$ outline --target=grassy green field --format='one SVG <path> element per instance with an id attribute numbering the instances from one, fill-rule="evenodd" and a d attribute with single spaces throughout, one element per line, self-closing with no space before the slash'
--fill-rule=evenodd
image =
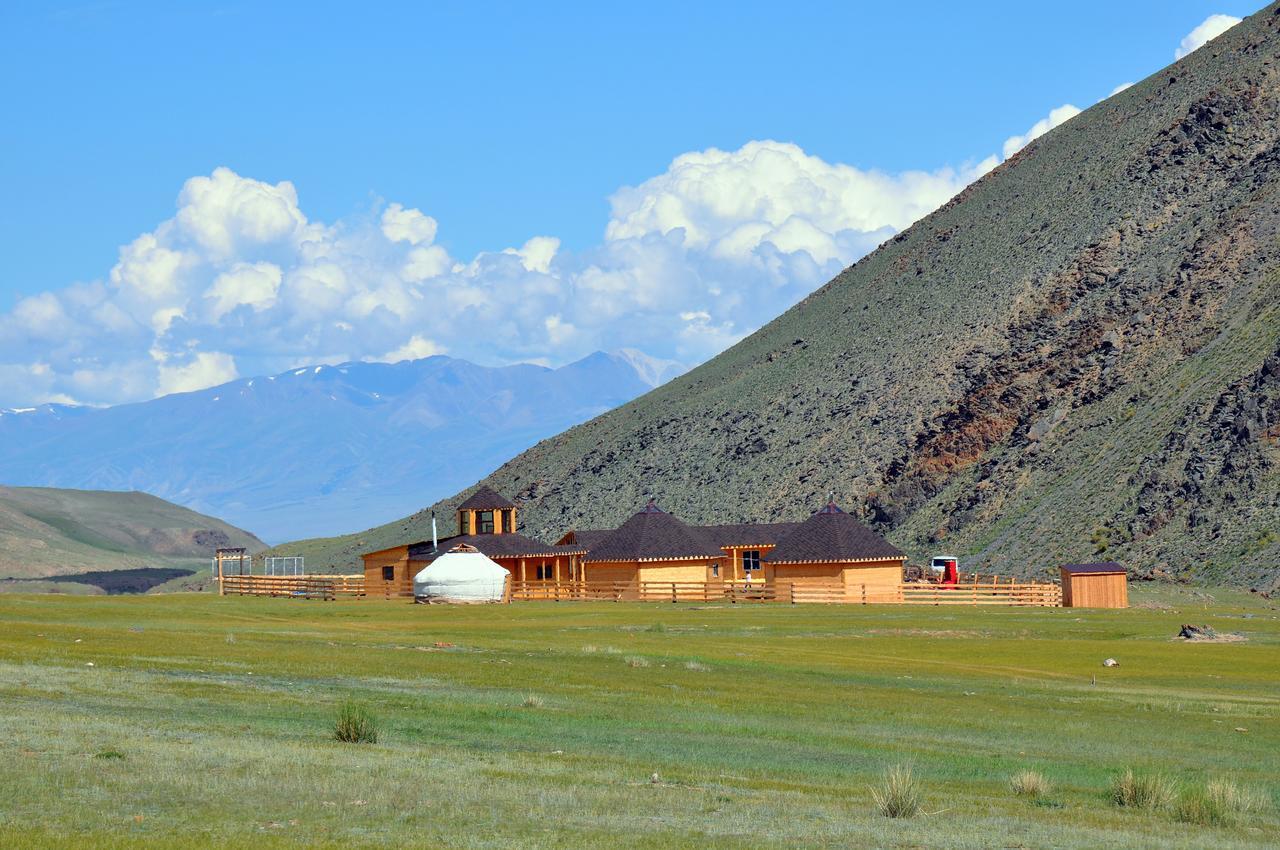
<path id="1" fill-rule="evenodd" d="M 362 846 L 557 847 L 1275 847 L 1280 833 L 1280 605 L 1241 593 L 1164 590 L 1134 594 L 1146 607 L 1117 611 L 897 607 L 733 606 L 526 603 L 499 607 L 429 607 L 373 601 L 328 603 L 179 594 L 140 597 L 0 596 L 0 847 L 358 847 Z M 1265 798 L 1261 809 L 1225 827 L 1180 823 L 1171 811 L 1124 810 L 1110 802 L 1109 784 L 1125 769 L 1161 773 L 1187 789 L 1224 777 Z M 923 814 L 904 821 L 877 815 L 870 792 L 887 766 L 909 763 L 924 792 Z M 366 704 L 379 718 L 377 744 L 343 744 L 331 738 L 338 707 L 350 699 Z M 1182 622 L 1203 622 L 1247 640 L 1194 645 L 1172 639 Z M 1040 771 L 1054 787 L 1036 800 L 1013 795 L 1008 778 L 1023 768 Z"/>

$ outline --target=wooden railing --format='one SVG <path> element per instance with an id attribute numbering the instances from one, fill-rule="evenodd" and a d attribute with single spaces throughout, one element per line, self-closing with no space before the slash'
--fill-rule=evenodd
<path id="1" fill-rule="evenodd" d="M 1061 607 L 1061 589 L 1059 585 L 1045 582 L 984 582 L 944 585 L 922 583 L 897 586 L 852 584 L 837 582 L 756 582 L 751 584 L 727 582 L 609 582 L 600 583 L 513 581 L 511 587 L 511 599 L 515 601 L 569 601 L 716 602 L 740 603 L 767 602 L 798 604 L 860 604 L 991 605 Z"/>
<path id="2" fill-rule="evenodd" d="M 363 574 L 353 575 L 260 576 L 254 575 L 224 576 L 221 581 L 221 594 L 226 595 L 243 595 L 331 600 L 341 597 L 361 598 L 365 596 L 365 578 Z"/>
<path id="3" fill-rule="evenodd" d="M 567 582 L 511 581 L 510 586 L 511 601 L 614 601 L 684 603 L 883 604 L 945 605 L 1062 606 L 1061 586 L 1055 583 L 996 580 L 944 585 L 929 583 L 909 583 L 898 586 L 844 584 L 838 581 L 812 582 L 781 581 L 777 582 Z M 223 594 L 331 600 L 341 597 L 403 599 L 414 596 L 411 583 L 378 583 L 367 589 L 364 575 L 309 575 L 305 576 L 224 576 L 221 587 Z"/>
<path id="4" fill-rule="evenodd" d="M 1062 590 L 1059 584 L 1047 582 L 1020 582 L 1011 580 L 1007 582 L 980 582 L 949 585 L 926 583 L 905 584 L 902 589 L 903 601 L 914 604 L 943 605 L 989 605 L 1062 607 Z"/>

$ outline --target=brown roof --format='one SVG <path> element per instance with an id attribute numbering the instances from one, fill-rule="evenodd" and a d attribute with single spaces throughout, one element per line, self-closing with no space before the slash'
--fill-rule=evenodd
<path id="1" fill-rule="evenodd" d="M 513 557 L 530 557 L 585 553 L 585 548 L 573 546 L 554 546 L 542 543 L 517 533 L 461 535 L 440 539 L 434 551 L 430 540 L 409 544 L 408 556 L 411 561 L 430 561 L 459 545 L 470 545 L 490 558 Z"/>
<path id="2" fill-rule="evenodd" d="M 746 523 L 702 526 L 696 527 L 703 535 L 721 547 L 760 545 L 775 545 L 802 524 L 798 522 L 779 522 L 777 523 Z"/>
<path id="3" fill-rule="evenodd" d="M 616 561 L 667 560 L 723 557 L 720 547 L 697 529 L 662 511 L 651 499 L 647 506 L 590 548 L 586 561 Z"/>
<path id="4" fill-rule="evenodd" d="M 903 553 L 855 518 L 845 513 L 832 501 L 785 536 L 771 552 L 764 556 L 765 561 L 771 563 L 842 562 L 877 559 L 897 559 L 905 557 Z"/>
<path id="5" fill-rule="evenodd" d="M 570 530 L 558 541 L 557 545 L 571 544 L 588 549 L 592 547 L 614 532 L 615 529 L 583 529 L 581 530 Z"/>
<path id="6" fill-rule="evenodd" d="M 497 492 L 486 486 L 481 486 L 478 490 L 458 506 L 457 510 L 482 510 L 505 509 L 514 508 L 515 504 Z"/>
<path id="7" fill-rule="evenodd" d="M 1125 573 L 1126 569 L 1118 563 L 1114 562 L 1098 562 L 1096 563 L 1074 564 L 1067 564 L 1062 566 L 1062 570 L 1070 574 L 1084 574 Z"/>

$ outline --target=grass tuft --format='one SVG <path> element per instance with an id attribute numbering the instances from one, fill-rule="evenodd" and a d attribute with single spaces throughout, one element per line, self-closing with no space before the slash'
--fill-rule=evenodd
<path id="1" fill-rule="evenodd" d="M 1033 798 L 1038 798 L 1049 793 L 1051 785 L 1040 772 L 1030 770 L 1023 770 L 1013 775 L 1010 779 L 1010 787 L 1015 795 Z"/>
<path id="2" fill-rule="evenodd" d="M 96 759 L 113 760 L 125 759 L 125 755 L 120 751 L 113 749 L 107 749 L 95 753 L 93 757 Z"/>
<path id="3" fill-rule="evenodd" d="M 873 787 L 871 790 L 876 809 L 881 815 L 891 818 L 910 818 L 919 813 L 921 805 L 920 790 L 909 765 L 897 765 L 886 770 L 879 788 Z"/>
<path id="4" fill-rule="evenodd" d="M 649 660 L 640 656 L 627 656 L 624 660 L 627 665 L 634 668 L 646 668 L 652 666 Z"/>
<path id="5" fill-rule="evenodd" d="M 365 707 L 356 703 L 346 702 L 340 706 L 333 732 L 334 738 L 339 741 L 349 743 L 376 743 L 378 739 L 377 721 Z"/>
<path id="6" fill-rule="evenodd" d="M 1115 780 L 1112 786 L 1112 800 L 1118 806 L 1127 808 L 1148 809 L 1159 809 L 1167 807 L 1175 798 L 1175 789 L 1171 781 L 1160 773 L 1143 775 L 1135 774 L 1132 769 L 1128 769 Z"/>
<path id="7" fill-rule="evenodd" d="M 540 708 L 544 706 L 544 701 L 542 697 L 535 694 L 528 694 L 523 699 L 520 704 L 523 708 Z"/>
<path id="8" fill-rule="evenodd" d="M 699 672 L 709 672 L 711 668 L 707 665 L 696 660 L 690 660 L 685 662 L 684 667 L 690 671 Z"/>
<path id="9" fill-rule="evenodd" d="M 1208 782 L 1203 789 L 1195 789 L 1182 796 L 1174 812 L 1175 819 L 1181 822 L 1209 826 L 1229 826 L 1264 807 L 1264 799 L 1261 794 L 1226 780 L 1216 779 Z"/>

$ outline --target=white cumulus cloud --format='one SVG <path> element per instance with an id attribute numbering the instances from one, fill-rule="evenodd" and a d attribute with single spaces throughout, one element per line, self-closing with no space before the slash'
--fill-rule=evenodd
<path id="1" fill-rule="evenodd" d="M 1195 51 L 1211 40 L 1222 34 L 1243 20 L 1234 16 L 1223 14 L 1213 14 L 1208 17 L 1183 38 L 1174 53 L 1175 59 L 1181 59 Z"/>
<path id="2" fill-rule="evenodd" d="M 381 220 L 381 230 L 385 237 L 392 242 L 404 241 L 414 245 L 431 243 L 435 238 L 438 226 L 436 220 L 416 209 L 406 209 L 399 204 L 393 203 L 383 212 Z"/>
<path id="3" fill-rule="evenodd" d="M 1002 150 L 1004 158 L 1008 159 L 1032 141 L 1081 113 L 1081 109 L 1069 103 L 1052 109 L 1046 116 L 1035 123 L 1023 134 L 1010 137 L 1004 142 Z"/>
<path id="4" fill-rule="evenodd" d="M 185 363 L 172 365 L 166 362 L 160 364 L 158 370 L 158 393 L 164 394 L 194 391 L 233 380 L 238 377 L 238 372 L 233 358 L 225 352 L 198 352 Z"/>
<path id="5" fill-rule="evenodd" d="M 1058 106 L 992 154 L 955 167 L 890 173 L 822 160 L 792 143 L 759 139 L 731 151 L 712 148 L 678 155 L 662 173 L 613 193 L 602 242 L 585 250 L 567 251 L 555 236 L 541 235 L 468 258 L 453 257 L 436 239 L 441 225 L 428 213 L 396 202 L 328 225 L 308 218 L 292 182 L 263 182 L 220 167 L 181 186 L 174 215 L 126 244 L 101 280 L 26 297 L 0 316 L 0 407 L 21 407 L 55 399 L 111 404 L 210 386 L 246 374 L 268 374 L 307 364 L 360 360 L 395 361 L 445 353 L 486 363 L 563 363 L 597 350 L 632 350 L 664 362 L 696 363 L 716 354 L 791 306 L 886 239 L 925 215 L 1033 140 L 1081 112 L 1070 103 Z M 1216 14 L 1197 27 L 1178 49 L 1181 56 L 1237 21 Z"/>

